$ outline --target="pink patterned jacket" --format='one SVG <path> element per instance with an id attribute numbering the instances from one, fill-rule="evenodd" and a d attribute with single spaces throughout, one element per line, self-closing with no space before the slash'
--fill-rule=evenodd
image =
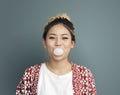
<path id="1" fill-rule="evenodd" d="M 85 67 L 72 63 L 72 74 L 73 86 L 74 94 L 72 95 L 96 95 L 96 87 L 94 77 L 90 70 Z M 39 72 L 41 65 L 42 64 L 38 64 L 36 65 L 29 67 L 31 68 L 26 69 L 22 79 L 19 83 L 16 89 L 16 95 L 37 95 L 37 89 L 39 77 Z"/>

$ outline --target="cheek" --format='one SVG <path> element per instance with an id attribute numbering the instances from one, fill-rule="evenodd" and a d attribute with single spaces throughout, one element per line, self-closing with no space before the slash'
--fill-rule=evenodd
<path id="1" fill-rule="evenodd" d="M 70 51 L 71 49 L 71 44 L 67 44 L 64 46 L 64 50 L 67 55 Z"/>
<path id="2" fill-rule="evenodd" d="M 46 49 L 49 55 L 50 55 L 53 50 L 53 43 L 49 42 L 46 41 L 45 46 L 46 44 Z"/>
<path id="3" fill-rule="evenodd" d="M 54 46 L 54 42 L 48 41 L 46 41 L 46 47 L 48 47 L 49 48 Z"/>
<path id="4" fill-rule="evenodd" d="M 67 48 L 72 48 L 73 47 L 72 42 L 67 42 L 65 43 L 64 41 L 64 46 Z"/>

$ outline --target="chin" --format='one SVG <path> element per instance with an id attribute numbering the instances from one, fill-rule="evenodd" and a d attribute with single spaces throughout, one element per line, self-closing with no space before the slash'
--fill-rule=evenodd
<path id="1" fill-rule="evenodd" d="M 66 57 L 62 56 L 55 56 L 51 58 L 51 59 L 55 61 L 59 61 L 59 62 L 64 60 L 67 59 Z"/>

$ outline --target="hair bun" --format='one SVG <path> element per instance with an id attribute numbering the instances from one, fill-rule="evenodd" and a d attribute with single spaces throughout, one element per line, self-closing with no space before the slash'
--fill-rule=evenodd
<path id="1" fill-rule="evenodd" d="M 71 22 L 71 20 L 69 16 L 65 13 L 61 13 L 63 14 L 59 14 L 50 18 L 48 22 L 50 23 L 51 22 L 55 20 L 56 19 L 61 18 L 66 19 Z"/>

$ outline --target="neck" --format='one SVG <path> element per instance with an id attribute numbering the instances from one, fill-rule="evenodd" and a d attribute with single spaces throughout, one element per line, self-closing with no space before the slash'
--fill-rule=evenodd
<path id="1" fill-rule="evenodd" d="M 50 61 L 46 63 L 47 68 L 54 73 L 58 75 L 62 75 L 67 73 L 71 71 L 71 64 L 68 60 L 57 62 L 55 62 L 51 60 Z"/>

